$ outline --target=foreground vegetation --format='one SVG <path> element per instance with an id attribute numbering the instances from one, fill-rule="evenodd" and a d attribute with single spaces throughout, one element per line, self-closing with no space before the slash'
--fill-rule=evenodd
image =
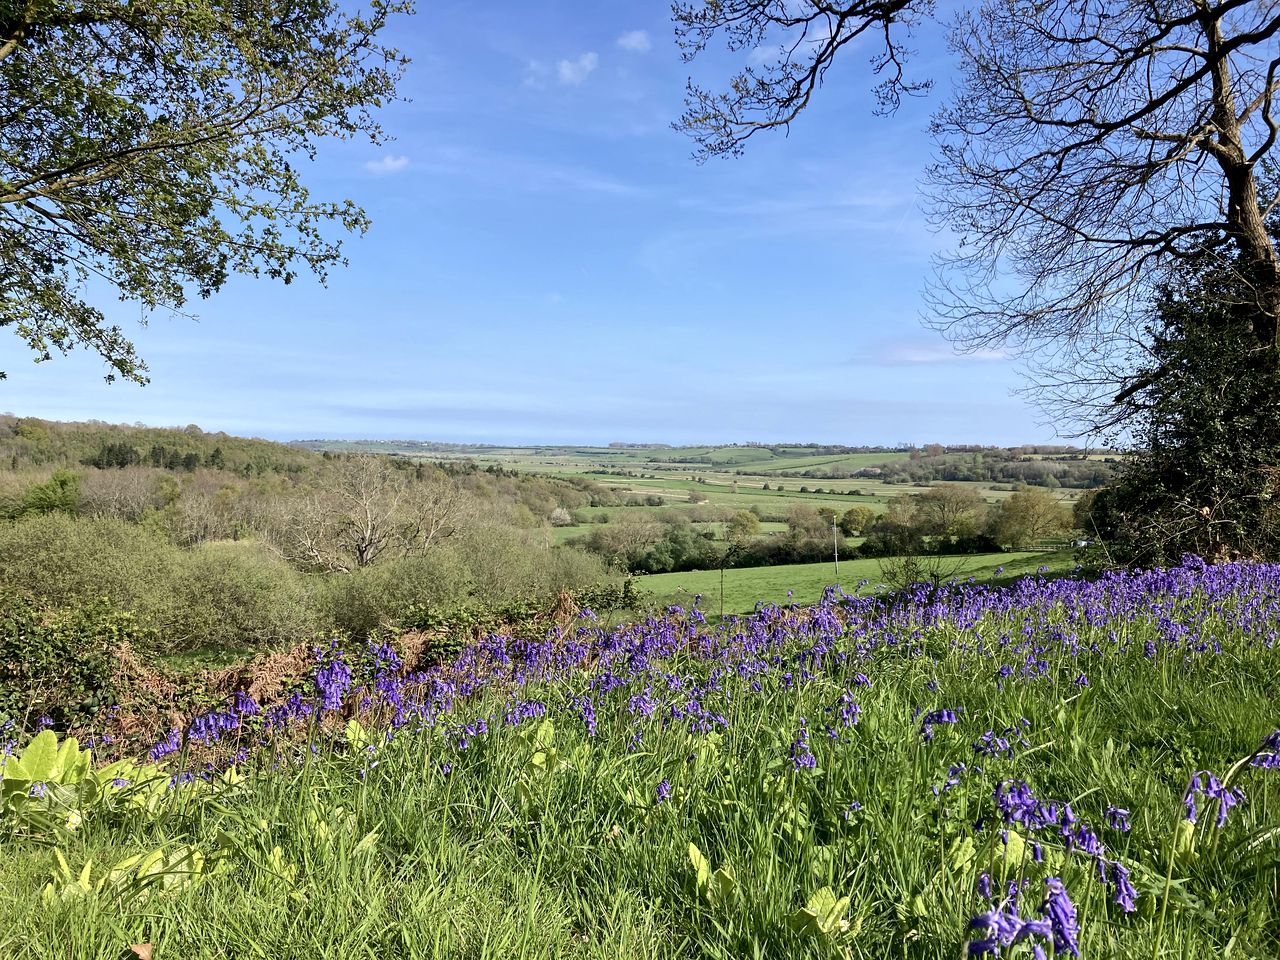
<path id="1" fill-rule="evenodd" d="M 814 609 L 771 608 L 711 630 L 695 610 L 607 630 L 589 612 L 540 638 L 492 637 L 426 674 L 387 645 L 318 649 L 307 682 L 260 704 L 244 693 L 97 773 L 49 731 L 5 760 L 0 944 L 24 957 L 95 958 L 149 943 L 157 956 L 721 957 L 762 956 L 953 958 L 960 955 L 1144 958 L 1275 955 L 1280 948 L 1280 743 L 1275 622 L 1280 614 L 1280 567 L 1198 564 L 1164 572 L 1108 575 L 1095 582 L 1028 579 L 1002 589 L 968 586 L 889 599 L 830 594 Z"/>

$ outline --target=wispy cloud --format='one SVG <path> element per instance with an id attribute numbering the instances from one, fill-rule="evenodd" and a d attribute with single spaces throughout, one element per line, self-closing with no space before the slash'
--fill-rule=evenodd
<path id="1" fill-rule="evenodd" d="M 852 366 L 907 366 L 1008 361 L 1013 358 L 1008 352 L 997 349 L 982 349 L 960 352 L 944 340 L 924 337 L 909 337 L 868 343 L 864 352 L 846 361 Z"/>
<path id="2" fill-rule="evenodd" d="M 636 53 L 647 53 L 653 45 L 646 30 L 633 30 L 622 34 L 616 41 L 616 45 L 621 49 Z"/>
<path id="3" fill-rule="evenodd" d="M 580 85 L 597 68 L 599 61 L 598 55 L 594 52 L 587 52 L 573 60 L 563 59 L 557 62 L 557 75 L 560 83 L 567 85 Z"/>
<path id="4" fill-rule="evenodd" d="M 404 155 L 394 155 L 388 154 L 377 159 L 367 161 L 364 165 L 367 171 L 376 175 L 387 175 L 396 173 L 405 169 L 410 163 L 409 157 Z"/>
<path id="5" fill-rule="evenodd" d="M 479 181 L 492 189 L 499 188 L 533 192 L 563 191 L 624 196 L 642 192 L 636 185 L 590 168 L 533 156 L 493 151 L 467 146 L 435 146 L 414 162 L 416 170 Z"/>

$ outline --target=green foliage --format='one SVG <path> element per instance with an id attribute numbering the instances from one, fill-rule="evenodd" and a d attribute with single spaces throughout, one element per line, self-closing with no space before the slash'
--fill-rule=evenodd
<path id="1" fill-rule="evenodd" d="M 760 530 L 760 518 L 755 514 L 748 510 L 736 512 L 726 525 L 726 534 L 731 539 L 744 540 L 756 536 Z"/>
<path id="2" fill-rule="evenodd" d="M 124 859 L 108 869 L 95 871 L 93 861 L 88 859 L 79 871 L 73 871 L 61 850 L 55 850 L 57 865 L 41 894 L 41 901 L 47 908 L 63 903 L 73 903 L 85 897 L 96 897 L 127 908 L 135 908 L 154 894 L 178 891 L 195 883 L 205 875 L 206 862 L 204 854 L 198 849 L 189 845 L 180 845 L 170 851 L 162 847 L 145 854 L 138 854 Z"/>
<path id="3" fill-rule="evenodd" d="M 257 541 L 222 541 L 202 544 L 188 551 L 181 551 L 173 571 L 171 602 L 152 625 L 167 649 L 207 647 L 259 650 L 288 641 L 315 636 L 329 626 L 312 598 L 315 586 Z"/>
<path id="4" fill-rule="evenodd" d="M 421 557 L 402 558 L 324 579 L 317 590 L 321 622 L 333 625 L 340 632 L 357 637 L 365 637 L 385 626 L 425 626 L 416 610 L 420 608 L 451 610 L 464 605 L 470 593 L 470 572 L 454 551 L 443 549 Z"/>
<path id="5" fill-rule="evenodd" d="M 258 476 L 275 473 L 297 475 L 323 464 L 322 456 L 300 447 L 256 439 L 233 437 L 221 432 L 207 433 L 194 425 L 179 429 L 93 422 L 79 423 L 0 416 L 0 463 L 13 467 L 50 464 L 68 467 L 88 466 L 112 470 L 140 466 L 183 471 L 191 456 L 204 467 L 240 475 Z"/>
<path id="6" fill-rule="evenodd" d="M 1274 558 L 1280 554 L 1280 362 L 1272 351 L 1259 349 L 1236 270 L 1213 262 L 1181 289 L 1165 291 L 1153 323 L 1150 365 L 1135 382 L 1141 386 L 1120 404 L 1121 412 L 1130 419 L 1142 448 L 1131 456 L 1119 481 L 1093 498 L 1082 526 L 1092 536 L 1102 536 L 1113 559 L 1148 564 L 1172 562 L 1188 553 L 1215 559 L 1235 557 Z"/>
<path id="7" fill-rule="evenodd" d="M 150 647 L 172 650 L 207 646 L 254 647 L 310 637 L 323 627 L 305 578 L 256 542 L 208 543 L 187 551 L 135 524 L 108 518 L 74 518 L 49 514 L 0 526 L 0 586 L 29 595 L 41 595 L 55 606 L 69 610 L 104 596 L 137 618 L 136 640 Z"/>
<path id="8" fill-rule="evenodd" d="M 853 506 L 843 513 L 839 521 L 840 531 L 846 536 L 858 536 L 868 531 L 875 520 L 875 513 L 870 508 L 863 506 Z"/>
<path id="9" fill-rule="evenodd" d="M 59 470 L 54 472 L 49 481 L 31 486 L 24 495 L 17 511 L 17 516 L 32 516 L 51 513 L 78 514 L 80 506 L 80 479 L 78 475 L 66 470 Z"/>
<path id="10" fill-rule="evenodd" d="M 225 773 L 211 782 L 193 781 L 176 791 L 170 775 L 161 768 L 124 759 L 95 768 L 90 751 L 82 750 L 74 737 L 59 742 L 52 730 L 45 730 L 35 735 L 21 752 L 4 757 L 0 770 L 0 835 L 45 844 L 66 841 L 81 830 L 98 822 L 117 822 L 135 817 L 149 818 L 165 815 L 177 805 L 194 809 L 207 800 L 222 796 L 235 789 L 239 781 L 234 772 Z"/>
<path id="11" fill-rule="evenodd" d="M 1041 540 L 1063 533 L 1071 528 L 1072 517 L 1065 504 L 1056 496 L 1042 488 L 1029 488 L 1012 493 L 992 515 L 990 526 L 992 537 L 998 542 L 1016 549 L 1032 546 Z"/>
<path id="12" fill-rule="evenodd" d="M 323 235 L 330 224 L 362 231 L 368 220 L 354 203 L 315 201 L 299 176 L 297 157 L 309 155 L 327 137 L 382 136 L 370 113 L 393 97 L 404 59 L 377 39 L 391 14 L 410 11 L 409 4 L 374 1 L 364 13 L 349 13 L 321 0 L 296 1 L 285 14 L 269 8 L 196 1 L 148 0 L 126 4 L 92 3 L 70 15 L 56 4 L 30 4 L 17 18 L 6 16 L 0 55 L 0 99 L 13 107 L 0 140 L 0 270 L 7 279 L 0 318 L 41 360 L 81 345 L 99 354 L 115 376 L 145 383 L 145 368 L 125 334 L 83 297 L 83 283 L 91 275 L 145 308 L 181 309 L 191 293 L 209 297 L 235 272 L 290 282 L 305 267 L 321 276 L 341 261 L 340 246 Z"/>
<path id="13" fill-rule="evenodd" d="M 688 847 L 689 858 L 695 872 L 695 887 L 697 894 L 713 907 L 728 908 L 737 892 L 737 883 L 732 866 L 725 864 L 713 871 L 710 863 L 695 843 L 690 843 Z"/>
<path id="14" fill-rule="evenodd" d="M 133 615 L 116 609 L 107 600 L 87 598 L 71 607 L 55 608 L 15 592 L 0 597 L 0 720 L 13 720 L 19 728 L 32 729 L 42 715 L 62 730 L 89 722 L 117 701 L 115 651 L 123 643 L 145 644 L 150 640 Z"/>

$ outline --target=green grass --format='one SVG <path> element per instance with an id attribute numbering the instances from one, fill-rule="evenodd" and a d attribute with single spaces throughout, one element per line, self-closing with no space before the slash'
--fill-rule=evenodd
<path id="1" fill-rule="evenodd" d="M 46 831 L 29 839 L 0 838 L 0 950 L 24 960 L 113 960 L 134 944 L 153 944 L 156 960 L 415 958 L 478 960 L 744 958 L 955 960 L 965 955 L 971 918 L 992 907 L 980 892 L 987 873 L 998 896 L 1025 880 L 1021 916 L 1038 918 L 1049 876 L 1061 881 L 1077 911 L 1084 960 L 1264 959 L 1280 952 L 1280 773 L 1240 765 L 1275 726 L 1280 677 L 1275 652 L 1261 643 L 1269 624 L 1242 625 L 1278 597 L 1174 591 L 1127 608 L 1122 587 L 1101 602 L 1079 605 L 1031 587 L 1016 604 L 926 618 L 909 609 L 882 625 L 874 609 L 851 613 L 844 632 L 800 614 L 759 625 L 755 652 L 740 656 L 728 634 L 705 644 L 688 621 L 637 627 L 622 646 L 646 642 L 645 672 L 609 693 L 591 679 L 616 679 L 593 654 L 572 669 L 516 687 L 502 678 L 427 728 L 412 722 L 371 752 L 337 715 L 255 754 L 240 785 L 159 789 L 152 802 L 85 805 L 86 820 L 70 833 L 7 818 L 0 829 Z M 1133 877 L 1138 909 L 1124 913 L 1085 852 L 1065 846 L 1059 830 L 1000 824 L 992 795 L 1009 781 L 1025 781 L 1038 798 L 1070 802 L 1079 826 L 1089 825 Z M 126 882 L 93 893 L 103 869 L 136 852 L 195 844 L 208 859 L 200 875 L 173 869 L 144 896 Z M 1185 785 L 1198 770 L 1211 770 L 1247 792 L 1222 831 L 1207 801 L 1195 826 L 1179 827 Z M 59 880 L 46 903 L 39 892 L 56 863 L 53 847 L 56 843 L 74 879 L 89 861 L 87 893 Z M 514 729 L 502 722 L 515 697 L 545 704 L 549 712 Z M 986 734 L 1009 737 L 1010 748 L 979 757 L 972 746 Z M 925 738 L 921 718 L 942 707 L 959 711 Z M 1001 677 L 997 664 L 1022 665 L 1033 648 L 1034 677 Z M 588 732 L 578 697 L 591 693 L 599 726 Z M 1130 810 L 1131 831 L 1107 825 L 1109 806 Z M 478 718 L 490 723 L 460 747 L 458 725 Z M 836 912 L 807 919 L 803 909 L 825 895 Z M 679 716 L 720 715 L 703 731 Z M 660 700 L 648 718 L 632 697 Z"/>
<path id="2" fill-rule="evenodd" d="M 910 454 L 902 453 L 864 453 L 833 455 L 814 455 L 774 458 L 765 466 L 749 465 L 763 473 L 774 473 L 793 470 L 800 471 L 818 468 L 828 469 L 841 468 L 851 471 L 907 460 Z"/>
<path id="3" fill-rule="evenodd" d="M 859 559 L 840 562 L 838 581 L 833 562 L 727 569 L 724 576 L 724 613 L 743 613 L 751 611 L 757 602 L 813 604 L 820 599 L 825 588 L 837 582 L 850 592 L 864 579 L 870 582 L 865 589 L 874 589 L 880 580 L 880 560 Z M 942 558 L 943 568 L 960 577 L 974 577 L 984 580 L 999 576 L 994 572 L 1002 566 L 1005 578 L 1035 572 L 1042 564 L 1059 573 L 1075 566 L 1071 553 L 1026 552 L 978 555 L 969 557 Z M 639 586 L 663 603 L 688 604 L 694 595 L 701 595 L 703 610 L 719 613 L 720 605 L 720 571 L 712 570 L 642 576 L 638 580 Z"/>

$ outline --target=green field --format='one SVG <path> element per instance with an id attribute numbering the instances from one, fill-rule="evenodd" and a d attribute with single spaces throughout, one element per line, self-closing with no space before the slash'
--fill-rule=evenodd
<path id="1" fill-rule="evenodd" d="M 848 592 L 854 592 L 862 580 L 868 581 L 864 589 L 874 589 L 879 583 L 881 569 L 879 560 L 860 559 L 840 562 L 838 581 L 833 563 L 798 564 L 726 570 L 724 576 L 724 610 L 726 614 L 751 612 L 758 602 L 813 604 L 818 601 L 827 586 L 838 583 Z M 1021 552 L 943 558 L 943 569 L 949 571 L 954 567 L 956 577 L 975 577 L 981 580 L 1033 573 L 1041 566 L 1048 566 L 1051 572 L 1070 570 L 1075 564 L 1070 553 Z M 640 587 L 665 603 L 688 605 L 696 594 L 702 596 L 702 610 L 711 613 L 719 613 L 721 572 L 713 570 L 650 575 L 637 578 Z"/>
<path id="2" fill-rule="evenodd" d="M 366 449 L 412 459 L 473 464 L 477 467 L 586 480 L 595 485 L 597 506 L 581 505 L 572 508 L 573 523 L 546 529 L 547 543 L 561 545 L 613 528 L 596 540 L 597 549 L 608 550 L 614 532 L 624 541 L 637 534 L 612 527 L 621 522 L 679 525 L 682 520 L 692 521 L 696 531 L 723 542 L 725 523 L 735 512 L 750 511 L 762 521 L 753 548 L 767 554 L 770 546 L 760 541 L 787 533 L 787 521 L 798 507 L 835 510 L 837 517 L 856 505 L 883 514 L 895 500 L 919 496 L 932 486 L 927 482 L 889 481 L 876 476 L 833 479 L 785 475 L 797 471 L 838 469 L 851 474 L 865 468 L 901 464 L 918 456 L 907 449 L 871 451 L 842 448 L 738 445 L 630 448 L 555 446 L 519 447 L 454 446 L 441 444 L 332 442 L 312 446 L 341 451 Z M 783 600 L 789 588 L 800 598 L 815 600 L 831 577 L 812 568 L 787 568 L 801 578 L 795 585 L 781 583 L 788 573 L 736 573 L 727 578 L 741 583 L 737 589 L 726 585 L 734 610 L 749 610 L 758 599 Z M 1013 484 L 971 480 L 950 482 L 971 489 L 994 511 L 1015 491 Z M 671 597 L 709 591 L 707 575 L 687 574 L 673 580 L 656 580 L 653 588 Z M 848 582 L 878 578 L 878 562 L 850 565 L 842 575 Z M 1061 504 L 1070 505 L 1081 495 L 1081 489 L 1060 488 L 1051 493 Z M 959 452 L 947 455 L 954 464 L 980 459 L 980 454 Z M 1070 539 L 1061 534 L 1056 541 L 1046 539 L 1029 545 L 1045 550 Z M 613 555 L 611 561 L 634 570 L 652 568 Z M 857 537 L 844 545 L 851 554 L 861 540 Z M 695 564 L 680 562 L 656 569 L 677 569 Z M 800 555 L 812 557 L 822 553 L 811 550 Z"/>

